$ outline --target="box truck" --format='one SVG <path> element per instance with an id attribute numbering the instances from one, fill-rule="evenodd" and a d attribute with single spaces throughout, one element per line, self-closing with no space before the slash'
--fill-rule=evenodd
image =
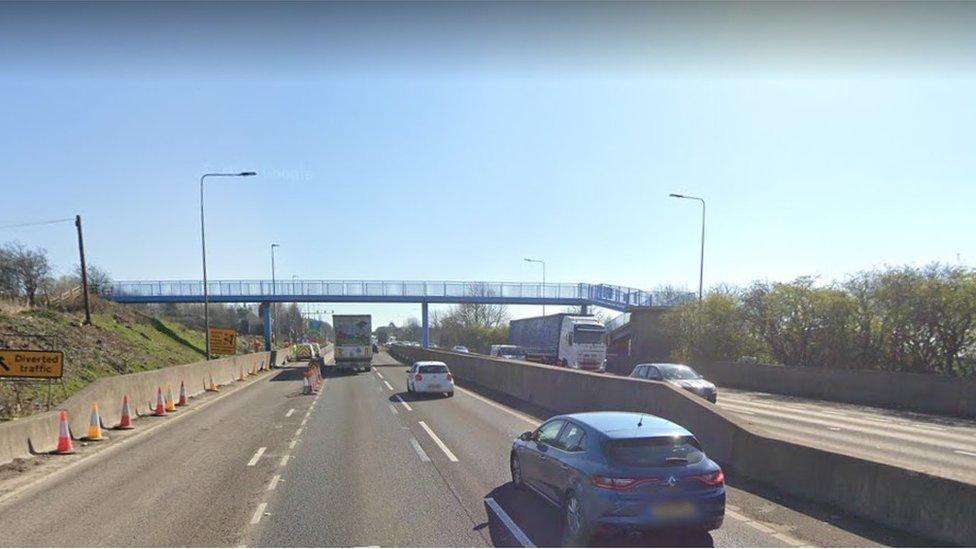
<path id="1" fill-rule="evenodd" d="M 509 344 L 520 346 L 528 360 L 578 369 L 605 372 L 606 362 L 606 353 L 605 328 L 593 315 L 559 314 L 514 320 L 510 321 Z"/>
<path id="2" fill-rule="evenodd" d="M 371 338 L 372 332 L 370 315 L 333 315 L 333 326 L 335 334 L 334 352 L 335 368 L 340 371 L 367 371 L 371 370 L 372 352 Z"/>

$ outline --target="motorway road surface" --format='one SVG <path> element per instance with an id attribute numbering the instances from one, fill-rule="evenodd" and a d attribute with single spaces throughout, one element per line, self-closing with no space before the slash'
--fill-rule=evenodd
<path id="1" fill-rule="evenodd" d="M 780 395 L 720 388 L 717 405 L 722 409 L 741 416 L 742 420 L 762 428 L 780 438 L 906 467 L 965 481 L 976 482 L 976 421 Z"/>
<path id="2" fill-rule="evenodd" d="M 540 421 L 459 387 L 453 398 L 412 398 L 407 395 L 405 367 L 381 353 L 372 372 L 328 378 L 319 395 L 302 396 L 299 364 L 241 384 L 205 403 L 206 409 L 184 411 L 174 417 L 141 419 L 138 428 L 157 422 L 152 432 L 70 463 L 62 457 L 45 457 L 40 467 L 74 466 L 59 476 L 41 478 L 12 492 L 0 491 L 0 546 L 371 546 L 514 546 L 527 540 L 537 545 L 559 544 L 559 514 L 531 494 L 511 489 L 507 455 L 513 438 Z M 803 545 L 836 546 L 872 546 L 921 542 L 841 514 L 775 494 L 746 491 L 730 479 L 726 525 L 709 535 L 651 535 L 629 542 L 644 545 L 789 547 Z M 517 528 L 509 528 L 485 500 L 489 497 Z M 596 540 L 603 545 L 627 540 Z"/>

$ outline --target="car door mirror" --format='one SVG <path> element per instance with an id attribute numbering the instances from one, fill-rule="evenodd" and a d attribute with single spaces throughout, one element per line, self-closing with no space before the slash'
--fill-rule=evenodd
<path id="1" fill-rule="evenodd" d="M 533 432 L 531 431 L 527 431 L 525 432 L 524 432 L 519 435 L 519 439 L 523 441 L 530 441 L 532 438 Z"/>
<path id="2" fill-rule="evenodd" d="M 406 369 L 405 372 L 409 374 L 412 373 L 412 369 Z"/>

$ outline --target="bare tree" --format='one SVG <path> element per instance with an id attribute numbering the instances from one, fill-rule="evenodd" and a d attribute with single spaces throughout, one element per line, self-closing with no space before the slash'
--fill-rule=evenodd
<path id="1" fill-rule="evenodd" d="M 46 250 L 39 248 L 32 250 L 17 242 L 5 245 L 3 249 L 4 283 L 14 282 L 27 298 L 29 305 L 34 306 L 37 292 L 50 280 L 51 267 L 48 261 Z"/>

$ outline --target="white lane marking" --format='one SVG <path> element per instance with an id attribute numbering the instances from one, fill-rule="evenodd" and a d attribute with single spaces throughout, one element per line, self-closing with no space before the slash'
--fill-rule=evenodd
<path id="1" fill-rule="evenodd" d="M 737 410 L 727 409 L 731 412 L 736 414 L 751 415 L 755 415 L 755 412 L 743 410 Z"/>
<path id="2" fill-rule="evenodd" d="M 397 415 L 398 413 L 395 408 L 391 403 L 389 406 L 389 408 L 392 414 Z"/>
<path id="3" fill-rule="evenodd" d="M 828 426 L 828 429 L 832 431 L 839 431 L 843 430 L 839 427 L 833 426 Z"/>
<path id="4" fill-rule="evenodd" d="M 291 456 L 287 454 L 282 456 L 280 462 L 279 467 L 284 467 L 287 463 L 290 457 Z"/>
<path id="5" fill-rule="evenodd" d="M 297 429 L 294 435 L 296 437 L 300 436 L 302 432 L 302 430 L 304 429 L 301 428 Z"/>
<path id="6" fill-rule="evenodd" d="M 260 447 L 256 452 L 251 459 L 247 464 L 247 466 L 255 466 L 258 461 L 264 453 L 266 451 L 266 447 Z"/>
<path id="7" fill-rule="evenodd" d="M 300 425 L 302 426 L 306 425 L 308 421 L 308 417 L 307 416 L 301 421 Z"/>
<path id="8" fill-rule="evenodd" d="M 946 431 L 946 429 L 944 428 L 933 426 L 932 425 L 913 423 L 915 424 L 910 424 L 914 427 L 928 430 L 939 431 Z"/>
<path id="9" fill-rule="evenodd" d="M 286 418 L 291 416 L 294 413 L 295 409 L 290 409 L 286 412 L 285 416 Z"/>
<path id="10" fill-rule="evenodd" d="M 958 454 L 965 455 L 973 457 L 976 457 L 976 453 L 966 451 L 962 450 L 954 450 L 954 452 Z"/>
<path id="11" fill-rule="evenodd" d="M 513 410 L 479 395 L 473 392 L 455 385 L 455 389 L 498 409 L 506 412 L 535 426 L 539 425 L 543 422 L 520 413 Z"/>
<path id="12" fill-rule="evenodd" d="M 390 383 L 385 380 L 383 380 L 383 382 L 387 388 L 391 391 L 394 391 L 394 389 L 392 385 Z"/>
<path id="13" fill-rule="evenodd" d="M 794 538 L 778 532 L 776 530 L 757 521 L 752 520 L 741 514 L 727 508 L 725 512 L 726 516 L 742 523 L 764 534 L 769 535 L 791 546 L 802 546 L 802 543 Z"/>
<path id="14" fill-rule="evenodd" d="M 384 379 L 383 375 L 377 370 L 373 370 L 380 379 Z"/>
<path id="15" fill-rule="evenodd" d="M 418 455 L 422 462 L 429 462 L 431 461 L 428 455 L 424 450 L 416 439 L 410 436 L 410 442 L 413 447 Z"/>
<path id="16" fill-rule="evenodd" d="M 411 406 L 404 401 L 399 395 L 395 395 L 397 400 L 404 406 L 407 411 L 412 411 L 412 410 Z"/>
<path id="17" fill-rule="evenodd" d="M 299 440 L 295 439 L 289 442 L 289 449 L 294 449 L 298 441 Z"/>
<path id="18" fill-rule="evenodd" d="M 266 502 L 261 502 L 258 506 L 255 512 L 249 523 L 253 525 L 258 523 L 266 508 L 267 504 Z"/>
<path id="19" fill-rule="evenodd" d="M 267 488 L 268 491 L 274 490 L 276 486 L 280 479 L 280 475 L 275 474 L 272 478 Z"/>
<path id="20" fill-rule="evenodd" d="M 419 423 L 422 428 L 423 428 L 439 447 L 444 453 L 450 461 L 455 462 L 459 461 L 458 459 L 445 444 L 432 430 L 425 422 L 421 421 Z"/>
<path id="21" fill-rule="evenodd" d="M 517 525 L 514 521 L 493 498 L 489 497 L 484 499 L 485 504 L 496 514 L 505 526 L 512 534 L 522 547 L 531 548 L 536 547 L 528 537 Z"/>

